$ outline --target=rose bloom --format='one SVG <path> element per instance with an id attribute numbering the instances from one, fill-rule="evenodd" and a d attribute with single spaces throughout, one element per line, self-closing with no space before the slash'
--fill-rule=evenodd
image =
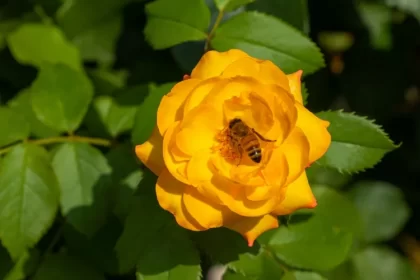
<path id="1" fill-rule="evenodd" d="M 225 226 L 242 234 L 251 246 L 258 236 L 268 230 L 279 226 L 277 216 L 289 214 L 298 209 L 315 207 L 317 203 L 308 183 L 305 168 L 322 156 L 330 146 L 331 138 L 327 129 L 329 122 L 319 119 L 302 105 L 301 84 L 302 71 L 287 75 L 270 61 L 256 59 L 239 50 L 233 49 L 226 52 L 210 51 L 204 54 L 191 74 L 178 83 L 161 100 L 157 114 L 157 125 L 148 141 L 135 147 L 137 156 L 157 176 L 156 193 L 160 206 L 174 215 L 178 225 L 190 230 L 199 231 Z M 247 138 L 233 137 L 229 125 L 235 118 L 248 127 Z M 261 148 L 261 162 L 252 161 L 251 156 L 258 152 Z"/>

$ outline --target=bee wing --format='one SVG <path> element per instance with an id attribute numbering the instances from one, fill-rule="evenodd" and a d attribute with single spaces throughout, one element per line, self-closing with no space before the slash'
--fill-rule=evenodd
<path id="1" fill-rule="evenodd" d="M 264 137 L 252 128 L 252 132 L 262 140 L 266 142 L 274 142 L 277 140 L 272 140 L 264 138 Z"/>

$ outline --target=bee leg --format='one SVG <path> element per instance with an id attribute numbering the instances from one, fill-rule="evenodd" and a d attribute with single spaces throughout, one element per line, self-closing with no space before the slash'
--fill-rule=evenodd
<path id="1" fill-rule="evenodd" d="M 262 140 L 266 142 L 274 142 L 277 140 L 272 140 L 264 138 L 264 137 L 252 128 L 253 133 L 254 133 Z"/>
<path id="2" fill-rule="evenodd" d="M 242 160 L 243 152 L 242 148 L 239 148 L 238 153 L 239 151 L 239 161 L 236 166 L 239 166 Z"/>

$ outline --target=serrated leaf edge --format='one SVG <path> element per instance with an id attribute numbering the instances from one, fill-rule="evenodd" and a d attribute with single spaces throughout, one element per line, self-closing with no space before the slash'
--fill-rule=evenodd
<path id="1" fill-rule="evenodd" d="M 376 123 L 375 124 L 376 119 L 370 119 L 366 116 L 359 115 L 355 112 L 354 111 L 350 112 L 346 112 L 342 109 L 336 110 L 332 110 L 328 109 L 330 110 L 326 110 L 318 112 L 315 114 L 322 113 L 336 113 L 336 112 L 344 114 L 348 114 L 355 117 L 366 120 L 379 130 L 388 140 L 394 147 L 394 150 L 400 147 L 403 143 L 401 141 L 399 144 L 395 144 L 394 142 L 389 135 L 383 128 L 383 126 Z M 344 169 L 334 167 L 340 174 L 347 175 L 352 175 L 361 173 L 367 170 L 372 168 L 381 162 L 382 162 L 383 156 L 377 163 L 369 167 L 364 168 L 356 170 L 348 169 L 350 170 L 342 170 Z M 324 166 L 318 163 L 318 160 L 313 163 L 316 164 L 322 167 Z M 391 149 L 390 151 L 386 151 L 384 155 L 388 153 L 392 151 Z M 376 149 L 380 149 L 384 150 L 386 149 L 378 148 Z"/>
<path id="2" fill-rule="evenodd" d="M 317 70 L 310 71 L 306 71 L 303 75 L 307 75 L 315 72 L 320 69 L 325 67 L 326 66 L 325 57 L 323 53 L 321 51 L 317 44 L 302 31 L 293 26 L 281 19 L 263 12 L 257 11 L 246 11 L 242 13 L 240 13 L 232 17 L 221 24 L 220 27 L 222 27 L 230 21 L 239 16 L 242 16 L 247 14 L 251 14 L 262 15 L 268 18 L 270 18 L 279 22 L 287 26 L 292 30 L 294 31 L 300 36 L 308 40 L 308 41 L 311 46 L 312 47 L 317 50 L 320 58 L 322 62 L 322 65 L 318 66 L 316 65 Z M 216 35 L 217 33 L 217 28 L 215 34 Z"/>

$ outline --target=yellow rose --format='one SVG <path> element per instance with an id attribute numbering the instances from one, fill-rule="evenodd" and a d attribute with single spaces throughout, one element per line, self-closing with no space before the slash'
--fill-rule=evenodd
<path id="1" fill-rule="evenodd" d="M 179 225 L 190 230 L 199 231 L 223 226 L 239 232 L 247 239 L 250 247 L 262 232 L 278 227 L 277 215 L 287 215 L 300 208 L 312 208 L 317 205 L 307 180 L 305 168 L 324 154 L 332 141 L 327 129 L 329 123 L 316 117 L 302 105 L 301 84 L 301 70 L 288 76 L 270 61 L 256 59 L 239 50 L 234 49 L 226 52 L 209 51 L 202 58 L 189 76 L 185 76 L 161 101 L 157 114 L 157 126 L 148 141 L 136 147 L 136 153 L 140 160 L 157 175 L 156 192 L 160 206 L 173 214 Z M 229 125 L 235 118 L 242 126 L 241 132 L 248 136 L 236 135 Z M 259 152 L 258 145 L 261 149 L 261 160 L 257 163 Z"/>

